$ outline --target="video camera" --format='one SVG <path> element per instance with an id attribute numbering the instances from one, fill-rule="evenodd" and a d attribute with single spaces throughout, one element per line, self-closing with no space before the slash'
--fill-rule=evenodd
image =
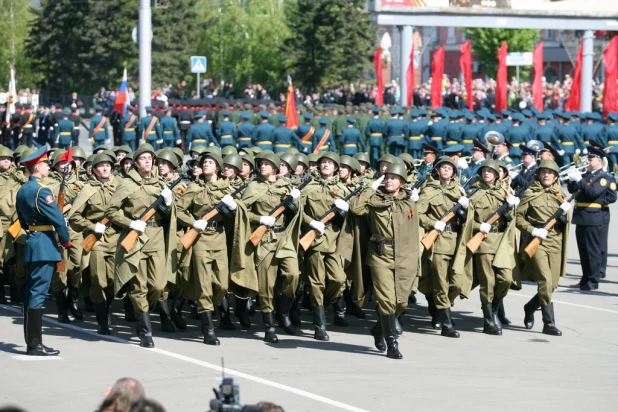
<path id="1" fill-rule="evenodd" d="M 240 403 L 239 386 L 235 384 L 232 378 L 226 378 L 224 374 L 223 358 L 222 361 L 222 381 L 219 387 L 219 390 L 213 388 L 216 397 L 210 401 L 210 412 L 217 412 L 239 411 L 246 412 L 263 412 L 263 407 L 256 405 L 248 405 L 242 406 Z"/>

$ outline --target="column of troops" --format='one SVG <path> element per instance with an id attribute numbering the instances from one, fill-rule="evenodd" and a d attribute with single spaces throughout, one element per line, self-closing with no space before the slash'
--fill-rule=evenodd
<path id="1" fill-rule="evenodd" d="M 219 329 L 235 329 L 232 313 L 242 328 L 251 328 L 257 300 L 262 316 L 265 343 L 278 343 L 277 328 L 293 336 L 301 325 L 302 308 L 310 311 L 316 340 L 328 340 L 326 312 L 332 309 L 334 327 L 347 327 L 346 315 L 365 319 L 364 306 L 375 306 L 379 319 L 370 330 L 376 348 L 391 358 L 402 359 L 396 339 L 402 333 L 401 316 L 419 292 L 426 296 L 432 326 L 447 337 L 459 338 L 451 312 L 457 298 L 470 298 L 472 289 L 479 286 L 484 334 L 501 335 L 503 325 L 510 324 L 503 306 L 508 290 L 521 288 L 522 279 L 538 283 L 538 293 L 524 306 L 525 328 L 533 329 L 535 312 L 541 309 L 544 334 L 558 336 L 551 296 L 565 272 L 569 226 L 574 222 L 582 266 L 581 290 L 595 289 L 606 268 L 609 205 L 616 201 L 616 180 L 607 170 L 611 152 L 597 134 L 585 145 L 575 138 L 573 146 L 585 166 L 562 169 L 568 144 L 538 139 L 546 125 L 528 126 L 514 113 L 508 131 L 501 133 L 494 115 L 484 113 L 478 122 L 466 113 L 436 110 L 429 122 L 424 112 L 413 109 L 409 123 L 402 108 L 391 110 L 392 119 L 385 123 L 382 108 L 371 108 L 375 115 L 360 133 L 353 115 L 345 116 L 346 126 L 338 137 L 327 117 L 320 117 L 316 126 L 311 113 L 302 113 L 303 123 L 296 131 L 271 125 L 268 111 L 259 111 L 260 124 L 252 125 L 253 112 L 240 110 L 240 125 L 223 109 L 215 133 L 205 111 L 197 110 L 184 138 L 191 158 L 185 164 L 180 133 L 167 140 L 165 130 L 150 106 L 141 122 L 129 112 L 121 134 L 135 132 L 137 137 L 111 149 L 105 146 L 106 119 L 100 112 L 89 125 L 95 154 L 87 157 L 80 147 L 72 147 L 70 157 L 65 149 L 0 148 L 1 207 L 4 274 L 10 279 L 12 300 L 24 302 L 26 349 L 31 355 L 54 355 L 59 352 L 42 345 L 41 322 L 43 300 L 50 287 L 62 323 L 83 319 L 79 297 L 85 297 L 84 308 L 95 312 L 100 335 L 111 334 L 110 307 L 114 299 L 124 299 L 125 320 L 135 321 L 141 347 L 153 347 L 151 313 L 158 312 L 162 332 L 187 329 L 182 310 L 186 303 L 200 322 L 205 344 L 220 345 L 215 330 L 215 310 L 220 316 Z M 569 197 L 562 188 L 561 175 L 568 184 Z M 465 131 L 475 123 L 475 133 Z M 179 123 L 167 112 L 170 123 Z"/>

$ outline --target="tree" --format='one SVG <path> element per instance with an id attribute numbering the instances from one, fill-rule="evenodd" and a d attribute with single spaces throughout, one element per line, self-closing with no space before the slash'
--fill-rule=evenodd
<path id="1" fill-rule="evenodd" d="M 284 51 L 294 78 L 307 87 L 314 88 L 327 84 L 350 82 L 356 80 L 365 66 L 371 59 L 374 39 L 368 13 L 364 11 L 365 0 L 334 0 L 328 1 L 298 0 L 287 5 L 286 22 L 290 30 L 291 36 L 285 43 Z"/>
<path id="2" fill-rule="evenodd" d="M 289 33 L 284 21 L 284 10 L 279 0 L 202 0 L 199 5 L 200 15 L 199 20 L 204 23 L 198 35 L 197 46 L 198 53 L 208 57 L 208 76 L 235 84 L 237 91 L 249 83 L 267 84 L 269 88 L 273 88 L 284 79 L 285 62 L 280 50 Z"/>
<path id="3" fill-rule="evenodd" d="M 28 22 L 32 17 L 29 8 L 28 2 L 21 0 L 0 0 L 0 10 L 2 10 L 2 18 L 0 18 L 0 36 L 3 40 L 3 47 L 0 47 L 0 84 L 0 88 L 6 88 L 9 81 L 11 67 L 15 68 L 18 87 L 30 87 L 34 86 L 34 75 L 30 69 L 31 62 L 26 51 L 26 39 L 29 34 Z"/>
<path id="4" fill-rule="evenodd" d="M 461 30 L 471 39 L 472 49 L 479 63 L 481 73 L 493 78 L 496 76 L 498 63 L 497 58 L 497 52 L 504 40 L 508 41 L 508 52 L 532 52 L 539 38 L 539 31 L 531 29 L 503 29 L 481 28 L 467 28 Z M 531 68 L 522 68 L 520 70 L 521 77 L 524 78 L 528 76 Z M 509 76 L 515 75 L 515 68 L 509 68 Z"/>

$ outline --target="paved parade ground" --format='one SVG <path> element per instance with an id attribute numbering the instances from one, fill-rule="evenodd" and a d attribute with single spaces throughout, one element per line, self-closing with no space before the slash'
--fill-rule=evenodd
<path id="1" fill-rule="evenodd" d="M 417 305 L 410 305 L 404 320 L 404 334 L 399 340 L 403 361 L 392 360 L 375 350 L 369 328 L 376 318 L 374 310 L 368 310 L 368 320 L 350 319 L 350 328 L 328 327 L 331 342 L 314 341 L 310 314 L 303 310 L 302 335 L 288 336 L 278 329 L 280 343 L 276 346 L 262 343 L 263 327 L 259 313 L 251 318 L 255 325 L 249 330 L 218 331 L 221 347 L 205 346 L 196 320 L 188 320 L 189 328 L 183 333 L 167 334 L 159 332 L 159 315 L 153 315 L 155 349 L 141 349 L 134 333 L 135 325 L 120 319 L 121 301 L 115 301 L 112 337 L 97 336 L 94 314 L 87 313 L 85 321 L 63 326 L 55 321 L 55 306 L 51 300 L 47 301 L 43 335 L 45 344 L 61 351 L 58 358 L 26 357 L 21 314 L 18 307 L 0 305 L 0 405 L 17 404 L 31 411 L 87 411 L 95 409 L 107 387 L 123 376 L 137 377 L 144 385 L 148 396 L 162 402 L 168 411 L 207 411 L 213 388 L 219 384 L 221 358 L 225 359 L 226 375 L 234 378 L 240 386 L 241 403 L 245 404 L 268 400 L 282 405 L 286 411 L 407 411 L 411 410 L 548 411 L 615 410 L 618 374 L 618 245 L 611 230 L 607 279 L 603 280 L 598 291 L 584 292 L 566 287 L 577 282 L 581 273 L 573 229 L 570 244 L 568 274 L 554 295 L 556 324 L 564 332 L 562 337 L 543 336 L 540 311 L 536 312 L 534 329 L 528 332 L 523 325 L 523 305 L 535 292 L 535 286 L 526 283 L 521 291 L 511 291 L 505 300 L 506 313 L 514 323 L 500 337 L 483 335 L 478 289 L 472 292 L 473 299 L 456 302 L 453 314 L 462 338 L 448 339 L 431 329 L 425 299 L 421 296 Z M 618 206 L 612 205 L 612 213 L 616 216 Z M 332 310 L 326 319 L 332 322 Z"/>

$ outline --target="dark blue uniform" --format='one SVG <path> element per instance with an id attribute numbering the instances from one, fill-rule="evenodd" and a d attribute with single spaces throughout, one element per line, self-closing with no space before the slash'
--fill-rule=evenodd
<path id="1" fill-rule="evenodd" d="M 408 123 L 408 151 L 414 159 L 418 159 L 422 158 L 422 149 L 423 137 L 426 135 L 429 121 L 423 117 L 414 119 Z"/>
<path id="2" fill-rule="evenodd" d="M 254 146 L 258 146 L 262 150 L 273 150 L 273 143 L 275 127 L 267 121 L 263 121 L 255 127 L 252 137 L 252 142 Z"/>
<path id="3" fill-rule="evenodd" d="M 180 139 L 180 132 L 175 118 L 170 116 L 166 116 L 161 119 L 161 130 L 163 138 L 162 148 L 173 148 L 176 141 Z"/>
<path id="4" fill-rule="evenodd" d="M 307 153 L 311 151 L 313 145 L 313 141 L 312 137 L 316 129 L 311 123 L 307 122 L 298 127 L 295 132 L 298 138 L 299 138 L 300 144 L 297 148 L 300 152 Z"/>
<path id="5" fill-rule="evenodd" d="M 136 148 L 136 129 L 138 125 L 139 120 L 136 114 L 129 113 L 123 117 L 121 124 L 122 134 L 122 144 L 127 145 L 134 151 Z"/>
<path id="6" fill-rule="evenodd" d="M 434 142 L 435 147 L 441 150 L 443 147 L 444 138 L 446 133 L 446 127 L 449 121 L 445 119 L 441 119 L 436 122 L 428 125 L 426 138 L 425 143 Z"/>
<path id="7" fill-rule="evenodd" d="M 572 157 L 576 152 L 576 150 L 583 150 L 583 143 L 580 135 L 576 127 L 568 123 L 558 128 L 558 135 L 560 144 L 559 149 L 563 150 L 565 154 L 562 154 L 562 165 L 566 165 L 572 162 Z"/>
<path id="8" fill-rule="evenodd" d="M 370 158 L 372 167 L 375 167 L 379 158 L 381 157 L 381 153 L 383 142 L 383 135 L 385 131 L 386 127 L 386 123 L 377 116 L 376 116 L 371 120 L 369 121 L 365 130 L 365 134 L 368 140 L 370 153 Z"/>
<path id="9" fill-rule="evenodd" d="M 510 156 L 513 160 L 515 164 L 519 164 L 521 161 L 522 152 L 519 146 L 520 144 L 525 143 L 530 140 L 530 132 L 528 127 L 521 125 L 513 126 L 509 129 L 507 129 L 507 133 L 505 136 L 506 140 L 510 142 L 512 146 L 509 148 Z"/>
<path id="10" fill-rule="evenodd" d="M 58 126 L 54 129 L 55 136 L 55 140 L 59 148 L 67 150 L 71 144 L 74 125 L 72 121 L 71 121 L 66 118 L 64 118 L 58 122 Z"/>
<path id="11" fill-rule="evenodd" d="M 405 145 L 404 139 L 407 135 L 407 123 L 405 120 L 396 118 L 391 120 L 387 123 L 385 133 L 386 139 L 386 143 L 388 147 L 389 153 L 395 156 L 399 156 L 403 152 Z"/>
<path id="12" fill-rule="evenodd" d="M 192 148 L 199 146 L 209 146 L 214 145 L 220 147 L 218 142 L 213 135 L 211 127 L 209 123 L 205 121 L 201 122 L 198 122 L 191 125 L 189 132 L 187 135 L 187 139 L 190 143 Z"/>
<path id="13" fill-rule="evenodd" d="M 237 132 L 234 123 L 227 119 L 223 119 L 219 124 L 217 128 L 217 135 L 221 147 L 232 146 L 236 146 Z"/>
<path id="14" fill-rule="evenodd" d="M 344 129 L 342 134 L 340 138 L 341 154 L 344 155 L 354 156 L 358 151 L 358 147 L 359 145 L 362 152 L 366 152 L 366 148 L 365 143 L 362 138 L 360 131 L 352 126 L 350 125 Z"/>
<path id="15" fill-rule="evenodd" d="M 286 126 L 284 122 L 277 127 L 275 128 L 273 141 L 274 151 L 276 154 L 286 152 L 289 148 L 293 146 L 297 148 L 303 144 L 293 130 Z"/>
<path id="16" fill-rule="evenodd" d="M 237 136 L 238 148 L 250 148 L 252 145 L 252 136 L 254 132 L 255 126 L 249 121 L 243 121 L 238 125 L 237 130 Z"/>

